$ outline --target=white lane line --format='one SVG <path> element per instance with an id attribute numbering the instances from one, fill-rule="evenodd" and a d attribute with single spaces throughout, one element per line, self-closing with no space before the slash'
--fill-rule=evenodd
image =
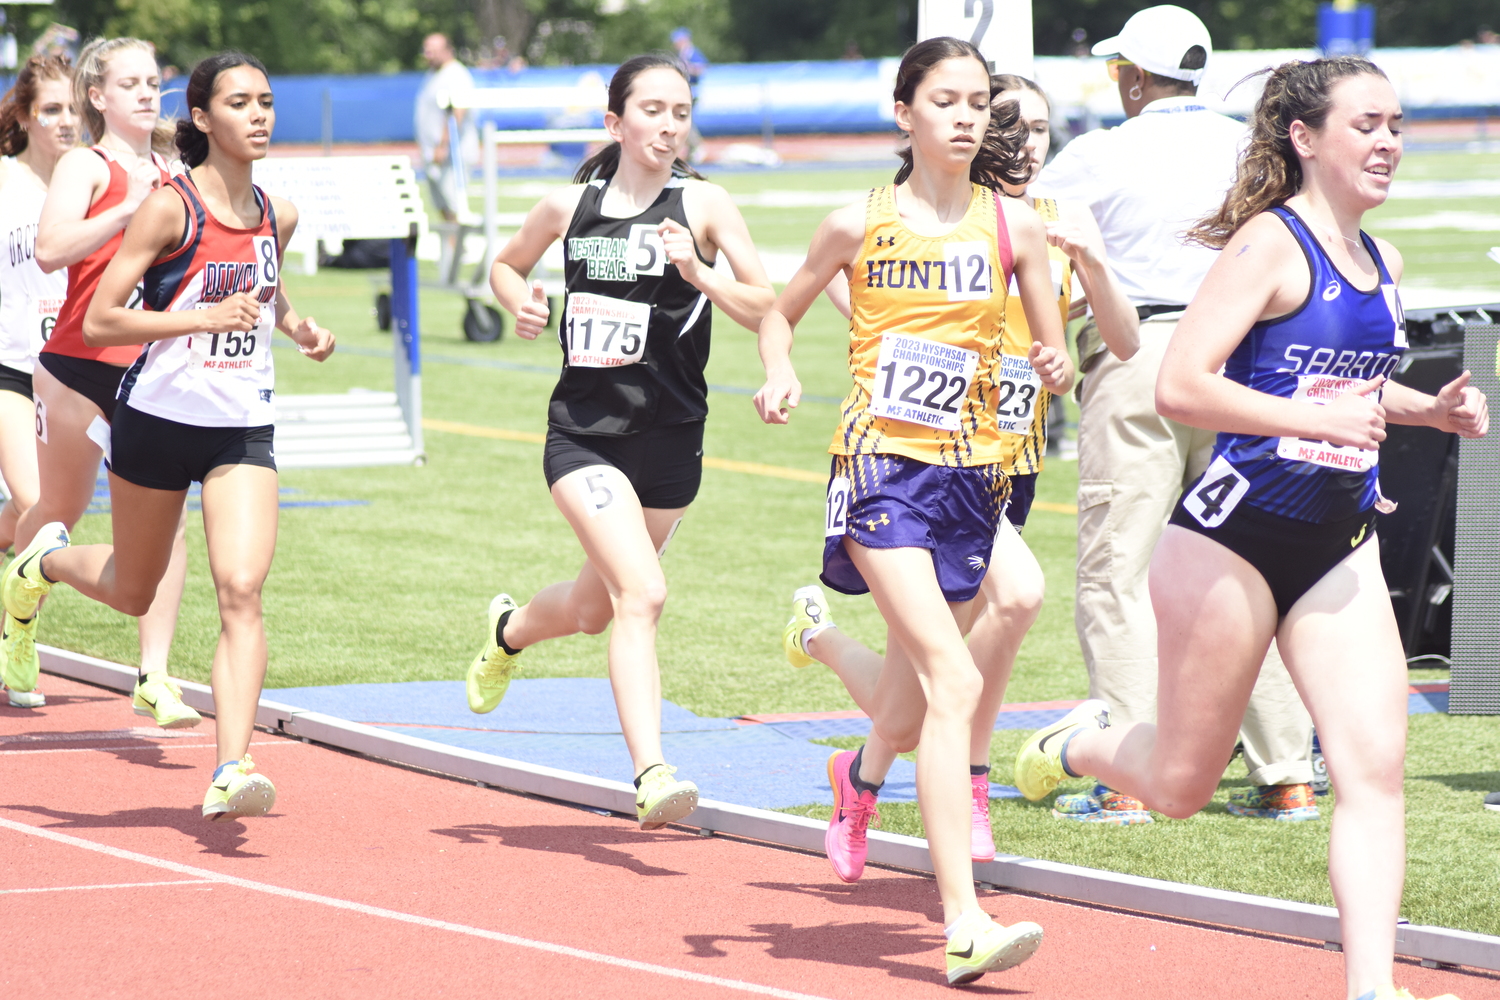
<path id="1" fill-rule="evenodd" d="M 210 743 L 192 744 L 143 745 L 138 744 L 107 747 L 62 748 L 29 750 L 0 750 L 0 757 L 27 754 L 77 753 L 84 752 L 165 750 L 214 748 L 216 744 Z M 307 746 L 300 740 L 280 740 L 251 742 L 248 746 Z"/>
<path id="2" fill-rule="evenodd" d="M 158 882 L 107 884 L 36 888 L 0 889 L 0 894 L 42 893 L 105 889 L 118 889 L 165 886 L 208 884 L 211 880 L 201 879 L 189 879 Z"/>
<path id="3" fill-rule="evenodd" d="M 171 871 L 207 882 L 212 882 L 434 929 L 444 930 L 516 946 L 656 975 L 784 1000 L 827 1000 L 816 996 L 753 983 L 667 967 L 402 912 L 240 878 L 78 838 L 70 835 L 0 817 L 0 828 Z"/>

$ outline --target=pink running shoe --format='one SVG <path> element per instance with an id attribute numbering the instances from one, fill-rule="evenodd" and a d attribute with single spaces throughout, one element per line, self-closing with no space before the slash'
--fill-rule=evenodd
<path id="1" fill-rule="evenodd" d="M 835 873 L 843 882 L 854 883 L 862 876 L 867 856 L 867 828 L 872 820 L 879 820 L 876 808 L 877 796 L 871 792 L 858 792 L 850 781 L 849 772 L 857 755 L 855 751 L 839 751 L 828 759 L 828 773 L 834 796 L 834 809 L 825 838 L 825 851 Z"/>
<path id="2" fill-rule="evenodd" d="M 996 853 L 990 820 L 988 774 L 971 775 L 972 795 L 971 839 L 971 856 L 973 861 L 992 861 Z"/>

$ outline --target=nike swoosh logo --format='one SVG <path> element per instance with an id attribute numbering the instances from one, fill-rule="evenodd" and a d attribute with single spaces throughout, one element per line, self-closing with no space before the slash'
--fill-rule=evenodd
<path id="1" fill-rule="evenodd" d="M 141 694 L 135 695 L 140 698 L 141 701 L 145 703 L 149 706 L 153 708 L 156 706 L 156 702 L 150 700 L 146 698 Z"/>
<path id="2" fill-rule="evenodd" d="M 971 941 L 968 948 L 964 952 L 950 951 L 949 954 L 955 957 L 966 959 L 972 957 L 974 949 L 973 941 Z"/>
<path id="3" fill-rule="evenodd" d="M 16 568 L 16 573 L 24 579 L 26 571 L 32 561 L 36 559 L 42 553 L 33 553 L 33 555 Z"/>
<path id="4" fill-rule="evenodd" d="M 1038 751 L 1045 752 L 1048 741 L 1064 732 L 1066 730 L 1059 730 L 1049 734 L 1040 741 L 1038 745 Z"/>

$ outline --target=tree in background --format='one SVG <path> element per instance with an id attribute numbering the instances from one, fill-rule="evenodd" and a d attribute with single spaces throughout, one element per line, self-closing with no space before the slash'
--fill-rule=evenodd
<path id="1" fill-rule="evenodd" d="M 78 28 L 83 35 L 134 35 L 156 42 L 162 62 L 186 69 L 203 56 L 225 48 L 242 48 L 259 56 L 273 73 L 354 73 L 420 69 L 420 39 L 431 31 L 445 32 L 470 61 L 492 57 L 495 38 L 504 36 L 508 50 L 537 64 L 616 63 L 636 52 L 670 49 L 669 34 L 678 25 L 691 28 L 696 43 L 712 61 L 837 59 L 855 51 L 867 57 L 896 56 L 915 39 L 917 0 L 56 0 L 52 7 L 14 8 L 12 24 L 25 47 L 53 20 Z M 1314 43 L 1317 0 L 1177 0 L 1202 18 L 1221 48 L 1307 47 Z M 1372 0 L 1377 9 L 1377 44 L 1442 46 L 1474 38 L 1482 27 L 1500 28 L 1495 0 Z M 1036 0 L 1032 10 L 1037 54 L 1066 54 L 1115 33 L 1132 13 L 1154 0 Z"/>

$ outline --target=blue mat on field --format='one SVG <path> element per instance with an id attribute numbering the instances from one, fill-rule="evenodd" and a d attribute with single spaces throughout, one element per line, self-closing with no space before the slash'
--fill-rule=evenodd
<path id="1" fill-rule="evenodd" d="M 463 682 L 418 682 L 268 689 L 264 696 L 273 701 L 441 743 L 577 773 L 623 781 L 633 778 L 631 762 L 621 736 L 609 682 L 601 678 L 516 680 L 499 708 L 488 716 L 468 712 Z M 700 717 L 665 700 L 662 705 L 664 752 L 681 776 L 696 782 L 705 798 L 760 808 L 780 808 L 832 801 L 825 768 L 831 748 L 809 742 L 808 735 L 857 735 L 869 731 L 868 719 L 744 725 L 730 719 Z M 881 793 L 882 801 L 915 802 L 915 767 L 909 761 L 897 760 Z M 808 729 L 834 722 L 861 724 L 830 733 Z M 992 786 L 992 798 L 1016 797 L 1019 793 L 1008 786 Z"/>

